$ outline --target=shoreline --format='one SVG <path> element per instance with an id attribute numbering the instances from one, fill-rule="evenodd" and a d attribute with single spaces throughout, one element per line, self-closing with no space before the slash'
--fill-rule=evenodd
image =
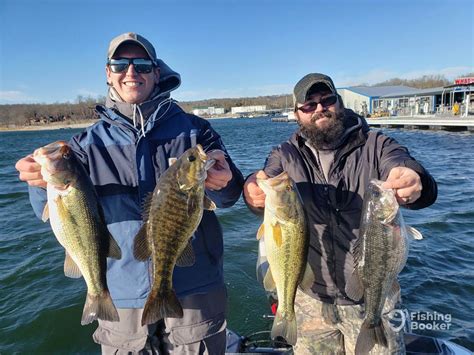
<path id="1" fill-rule="evenodd" d="M 98 122 L 98 120 L 94 120 L 92 121 L 88 121 L 79 123 L 75 123 L 67 124 L 69 123 L 52 124 L 36 125 L 16 127 L 0 127 L 0 132 L 9 132 L 32 131 L 54 130 L 65 129 L 69 129 L 86 128 Z"/>
<path id="2" fill-rule="evenodd" d="M 0 132 L 9 132 L 32 131 L 54 130 L 65 129 L 71 129 L 86 128 L 94 124 L 100 120 L 92 120 L 78 123 L 55 123 L 39 125 L 21 126 L 10 127 L 4 126 L 0 126 Z M 243 118 L 240 116 L 231 116 L 220 116 L 206 117 L 202 117 L 203 119 L 213 121 L 211 120 L 230 119 L 236 119 Z"/>

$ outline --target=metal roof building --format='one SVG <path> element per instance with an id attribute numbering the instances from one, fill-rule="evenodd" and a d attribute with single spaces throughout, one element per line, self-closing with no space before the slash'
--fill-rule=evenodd
<path id="1" fill-rule="evenodd" d="M 474 108 L 474 95 L 470 94 L 474 91 L 474 84 L 466 83 L 442 87 L 423 89 L 419 89 L 406 86 L 378 86 L 370 87 L 366 86 L 344 87 L 337 89 L 343 100 L 345 106 L 364 116 L 376 116 L 401 115 L 405 116 L 450 113 L 453 107 L 456 102 L 461 105 L 461 111 L 462 115 L 468 115 Z"/>
<path id="2" fill-rule="evenodd" d="M 341 96 L 346 107 L 351 109 L 360 114 L 367 116 L 367 114 L 373 114 L 376 107 L 374 107 L 374 100 L 378 99 L 381 97 L 395 93 L 408 93 L 418 89 L 405 86 L 356 86 L 354 87 L 349 87 L 337 88 L 338 92 Z"/>

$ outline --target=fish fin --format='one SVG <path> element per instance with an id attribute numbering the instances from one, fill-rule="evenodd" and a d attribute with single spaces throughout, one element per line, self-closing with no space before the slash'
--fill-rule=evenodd
<path id="1" fill-rule="evenodd" d="M 44 208 L 43 210 L 42 217 L 42 221 L 45 222 L 49 219 L 49 207 L 48 203 L 46 203 Z"/>
<path id="2" fill-rule="evenodd" d="M 152 202 L 153 194 L 153 192 L 150 192 L 145 195 L 145 196 L 142 203 L 142 219 L 144 222 L 148 220 L 149 219 L 149 215 Z M 159 189 L 158 192 L 156 193 L 159 193 Z"/>
<path id="3" fill-rule="evenodd" d="M 335 325 L 341 322 L 341 321 L 336 305 L 328 303 L 323 302 L 321 306 L 321 313 L 322 317 L 326 324 Z"/>
<path id="4" fill-rule="evenodd" d="M 190 194 L 188 194 L 187 199 L 188 216 L 191 216 L 199 207 L 195 198 Z"/>
<path id="5" fill-rule="evenodd" d="M 313 285 L 315 281 L 315 276 L 313 271 L 309 263 L 306 263 L 306 267 L 300 283 L 299 284 L 300 288 L 303 290 L 310 290 Z"/>
<path id="6" fill-rule="evenodd" d="M 217 207 L 216 205 L 208 196 L 204 195 L 203 204 L 203 208 L 206 210 L 212 211 L 217 209 Z"/>
<path id="7" fill-rule="evenodd" d="M 364 295 L 364 287 L 357 270 L 354 270 L 352 277 L 349 278 L 346 283 L 345 291 L 347 296 L 351 299 L 356 301 L 361 300 Z"/>
<path id="8" fill-rule="evenodd" d="M 415 240 L 422 240 L 423 238 L 423 237 L 422 233 L 415 228 L 407 225 L 406 228 L 408 236 Z"/>
<path id="9" fill-rule="evenodd" d="M 166 318 L 183 318 L 183 310 L 181 305 L 173 289 L 162 292 L 164 293 L 159 295 L 151 293 L 150 294 L 144 307 L 144 310 L 142 316 L 141 324 L 144 325 L 156 323 L 158 320 Z"/>
<path id="10" fill-rule="evenodd" d="M 103 232 L 107 239 L 108 247 L 107 255 L 105 256 L 116 259 L 121 259 L 121 250 L 117 243 L 110 232 L 107 228 L 106 226 L 105 217 L 102 206 L 99 204 L 97 204 L 99 217 L 102 222 L 103 226 Z M 95 190 L 94 191 L 96 194 Z"/>
<path id="11" fill-rule="evenodd" d="M 355 350 L 355 354 L 368 354 L 376 344 L 386 348 L 388 347 L 386 332 L 382 321 L 380 321 L 379 325 L 372 325 L 368 319 L 365 319 L 361 327 L 359 335 L 357 339 Z"/>
<path id="12" fill-rule="evenodd" d="M 176 262 L 176 265 L 182 267 L 188 267 L 194 265 L 195 261 L 195 254 L 193 249 L 192 246 L 191 240 L 190 240 L 181 254 L 178 258 Z"/>
<path id="13" fill-rule="evenodd" d="M 401 291 L 400 285 L 397 279 L 395 279 L 390 289 L 387 294 L 387 296 L 386 298 L 390 300 L 398 300 L 400 299 Z"/>
<path id="14" fill-rule="evenodd" d="M 118 322 L 119 320 L 119 316 L 115 306 L 111 298 L 110 294 L 108 290 L 104 290 L 101 295 L 97 296 L 93 296 L 88 293 L 86 299 L 83 311 L 81 322 L 82 326 L 90 323 L 97 319 L 105 320 L 109 321 Z"/>
<path id="15" fill-rule="evenodd" d="M 265 228 L 263 223 L 262 223 L 259 228 L 257 232 L 256 239 L 259 240 L 263 237 L 264 237 L 264 232 Z"/>
<path id="16" fill-rule="evenodd" d="M 280 223 L 276 222 L 275 225 L 272 225 L 272 232 L 273 238 L 277 247 L 281 247 L 283 238 L 282 235 L 281 227 Z"/>
<path id="17" fill-rule="evenodd" d="M 297 329 L 296 318 L 294 315 L 289 319 L 282 317 L 278 310 L 277 310 L 273 324 L 271 332 L 271 338 L 275 340 L 277 337 L 281 337 L 285 339 L 287 343 L 292 344 L 290 345 L 295 345 L 297 340 Z"/>
<path id="18" fill-rule="evenodd" d="M 65 254 L 64 269 L 64 275 L 70 278 L 81 278 L 82 274 L 79 268 L 66 250 Z"/>
<path id="19" fill-rule="evenodd" d="M 353 257 L 354 261 L 354 265 L 359 265 L 362 261 L 364 244 L 363 237 L 361 236 L 359 236 L 354 243 L 351 250 Z"/>
<path id="20" fill-rule="evenodd" d="M 118 260 L 121 259 L 121 250 L 118 244 L 111 234 L 109 232 L 108 234 L 108 244 L 109 242 L 108 249 L 108 257 L 113 258 Z"/>
<path id="21" fill-rule="evenodd" d="M 147 233 L 146 229 L 147 225 L 148 224 L 144 223 L 135 237 L 134 242 L 134 251 L 133 249 L 134 256 L 137 260 L 142 261 L 146 261 L 151 255 L 151 251 L 148 244 Z"/>
<path id="22" fill-rule="evenodd" d="M 276 289 L 276 285 L 270 268 L 269 267 L 264 278 L 263 282 L 264 288 L 265 290 L 270 292 L 275 290 Z"/>

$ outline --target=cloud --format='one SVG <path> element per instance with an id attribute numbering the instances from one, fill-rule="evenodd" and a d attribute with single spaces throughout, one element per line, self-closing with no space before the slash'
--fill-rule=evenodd
<path id="1" fill-rule="evenodd" d="M 454 82 L 454 79 L 470 72 L 474 72 L 474 67 L 464 66 L 448 67 L 437 69 L 424 69 L 408 71 L 403 72 L 381 68 L 374 69 L 364 73 L 356 74 L 343 72 L 335 73 L 332 77 L 337 87 L 344 87 L 364 84 L 373 85 L 393 78 L 410 79 L 420 78 L 425 75 L 441 75 Z M 215 98 L 227 98 L 250 97 L 270 95 L 278 95 L 292 92 L 295 83 L 288 83 L 284 84 L 273 84 L 249 87 L 234 87 L 230 89 L 212 89 L 212 88 L 196 90 L 177 90 L 172 96 L 180 101 L 194 101 Z"/>
<path id="2" fill-rule="evenodd" d="M 0 104 L 6 104 L 25 103 L 37 101 L 37 99 L 21 91 L 13 90 L 6 90 L 4 91 L 0 91 Z"/>
<path id="3" fill-rule="evenodd" d="M 91 97 L 95 98 L 101 95 L 101 94 L 94 91 L 93 91 L 86 89 L 85 89 L 82 88 L 77 90 L 77 95 L 80 95 L 84 97 Z"/>
<path id="4" fill-rule="evenodd" d="M 426 69 L 403 72 L 392 71 L 383 69 L 375 69 L 368 72 L 357 75 L 345 75 L 345 73 L 338 73 L 332 77 L 337 87 L 351 86 L 363 84 L 367 84 L 371 85 L 395 78 L 408 79 L 413 79 L 420 78 L 425 75 L 429 76 L 432 75 L 440 75 L 445 77 L 449 80 L 455 81 L 454 79 L 463 75 L 474 71 L 474 67 L 464 66 L 460 66 L 456 67 L 449 67 L 438 69 Z"/>

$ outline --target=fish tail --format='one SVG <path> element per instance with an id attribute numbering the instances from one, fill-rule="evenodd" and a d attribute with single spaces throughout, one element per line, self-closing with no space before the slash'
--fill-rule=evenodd
<path id="1" fill-rule="evenodd" d="M 377 325 L 373 325 L 370 321 L 366 319 L 363 323 L 361 327 L 359 335 L 357 339 L 355 350 L 355 354 L 368 354 L 376 344 L 377 344 L 386 348 L 388 347 L 385 328 L 382 322 Z"/>
<path id="2" fill-rule="evenodd" d="M 81 322 L 82 326 L 88 324 L 98 319 L 110 321 L 119 321 L 119 316 L 115 306 L 114 305 L 112 299 L 108 290 L 104 290 L 101 295 L 95 296 L 88 293 L 86 299 L 83 311 Z"/>
<path id="3" fill-rule="evenodd" d="M 150 293 L 150 294 L 144 307 L 144 310 L 142 316 L 142 325 L 152 324 L 163 318 L 183 318 L 183 310 L 181 305 L 173 289 L 164 292 L 160 294 L 156 294 Z"/>
<path id="4" fill-rule="evenodd" d="M 290 319 L 283 317 L 277 310 L 275 317 L 272 328 L 271 333 L 271 338 L 275 340 L 277 337 L 281 337 L 285 339 L 288 344 L 295 345 L 297 340 L 297 328 L 296 317 L 293 315 Z"/>

